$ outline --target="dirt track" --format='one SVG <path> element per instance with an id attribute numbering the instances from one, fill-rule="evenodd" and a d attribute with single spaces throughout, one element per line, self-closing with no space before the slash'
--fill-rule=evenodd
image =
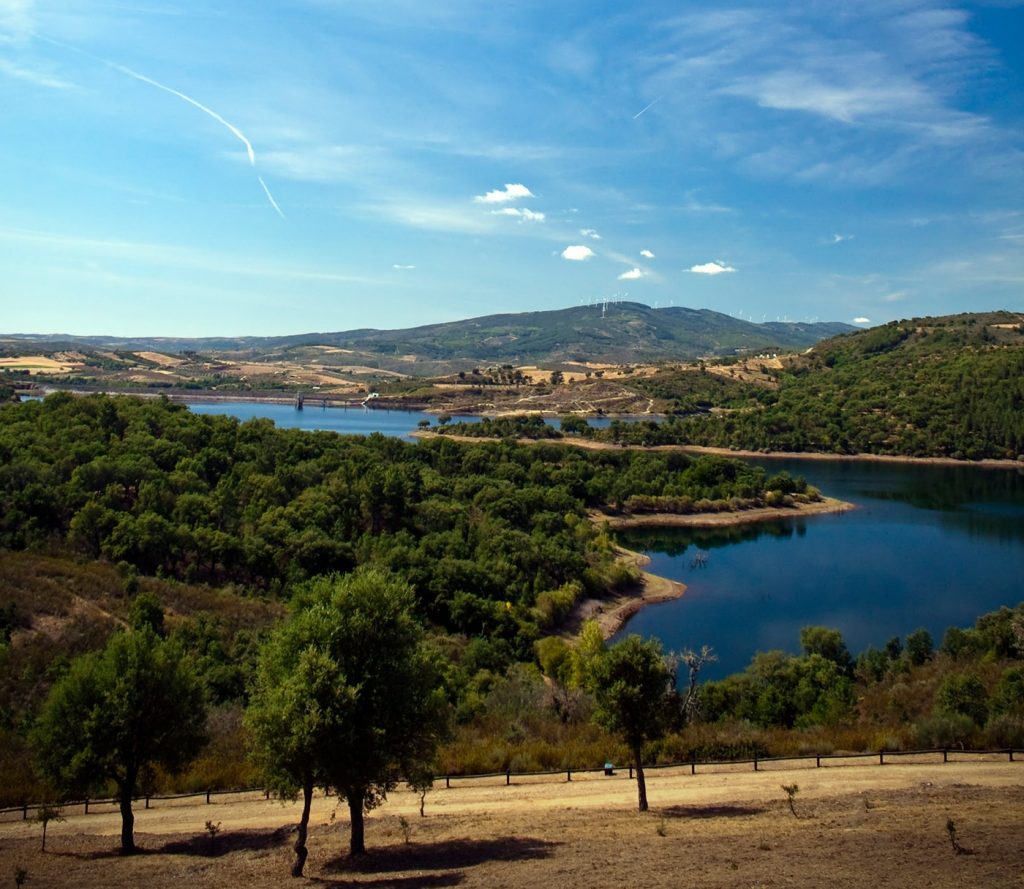
<path id="1" fill-rule="evenodd" d="M 314 805 L 307 877 L 322 885 L 391 887 L 580 885 L 593 886 L 822 886 L 1023 886 L 1024 875 L 1024 763 L 990 762 L 931 763 L 815 767 L 765 764 L 757 774 L 747 765 L 691 776 L 688 768 L 649 773 L 650 814 L 635 813 L 635 786 L 627 774 L 519 779 L 506 788 L 503 777 L 441 784 L 426 797 L 426 818 L 419 818 L 417 796 L 399 791 L 367 819 L 368 858 L 354 861 L 344 856 L 348 811 L 333 798 L 318 798 Z M 38 852 L 39 825 L 19 822 L 0 824 L 0 879 L 7 879 L 17 865 L 28 869 L 32 887 L 136 885 L 159 887 L 247 885 L 251 889 L 285 884 L 297 807 L 250 798 L 214 797 L 214 804 L 162 801 L 137 814 L 137 842 L 148 853 L 126 860 L 113 854 L 120 823 L 113 809 L 50 826 L 47 854 Z M 955 822 L 960 842 L 975 854 L 955 855 L 945 826 L 949 818 Z M 790 812 L 781 785 L 796 783 L 796 818 Z M 212 839 L 203 825 L 220 823 L 220 832 Z M 405 842 L 402 818 L 408 823 L 409 843 Z"/>

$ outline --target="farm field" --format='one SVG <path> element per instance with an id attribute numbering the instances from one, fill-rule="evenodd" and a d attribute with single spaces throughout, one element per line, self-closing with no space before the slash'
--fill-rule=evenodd
<path id="1" fill-rule="evenodd" d="M 508 788 L 502 778 L 440 783 L 426 798 L 426 818 L 418 815 L 418 796 L 401 790 L 367 819 L 367 857 L 353 861 L 347 857 L 347 809 L 332 798 L 315 799 L 305 882 L 325 886 L 423 887 L 622 886 L 793 887 L 1020 886 L 1024 877 L 1024 764 L 1004 761 L 795 768 L 790 765 L 692 775 L 687 770 L 651 772 L 647 781 L 653 810 L 642 817 L 635 812 L 635 788 L 628 776 L 576 775 L 570 784 L 556 778 L 518 779 Z M 115 853 L 119 821 L 114 808 L 50 825 L 47 853 L 39 852 L 40 825 L 18 821 L 0 824 L 0 872 L 8 879 L 16 867 L 27 869 L 31 886 L 130 886 L 162 887 L 243 885 L 255 889 L 286 884 L 298 807 L 250 797 L 215 797 L 212 806 L 200 800 L 158 802 L 149 811 L 137 806 L 136 838 L 144 853 L 124 860 Z M 946 827 L 953 820 L 959 842 L 970 854 L 955 854 Z M 798 784 L 793 816 L 781 786 Z M 221 825 L 212 838 L 204 824 Z"/>

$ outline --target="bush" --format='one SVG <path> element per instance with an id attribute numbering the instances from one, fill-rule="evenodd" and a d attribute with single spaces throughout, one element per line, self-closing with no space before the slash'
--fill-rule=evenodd
<path id="1" fill-rule="evenodd" d="M 985 725 L 988 713 L 987 693 L 983 682 L 976 676 L 968 674 L 953 674 L 946 677 L 941 684 L 936 694 L 936 710 L 941 713 L 966 716 L 977 726 Z"/>
<path id="2" fill-rule="evenodd" d="M 959 747 L 969 747 L 977 729 L 975 724 L 971 718 L 963 714 L 938 713 L 918 721 L 914 727 L 916 747 L 929 749 Z"/>
<path id="3" fill-rule="evenodd" d="M 1000 714 L 990 719 L 985 730 L 985 741 L 988 746 L 1003 748 L 1015 748 L 1024 747 L 1024 716 L 1011 714 Z"/>

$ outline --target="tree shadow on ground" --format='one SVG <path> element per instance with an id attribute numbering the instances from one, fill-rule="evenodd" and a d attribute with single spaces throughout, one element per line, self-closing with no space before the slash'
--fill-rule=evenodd
<path id="1" fill-rule="evenodd" d="M 294 826 L 284 826 L 273 830 L 249 829 L 219 832 L 214 836 L 204 834 L 167 842 L 149 851 L 155 853 L 177 855 L 189 855 L 203 857 L 218 857 L 236 852 L 260 851 L 281 846 L 289 842 L 294 831 Z"/>
<path id="2" fill-rule="evenodd" d="M 551 857 L 559 843 L 528 837 L 509 836 L 482 840 L 457 839 L 426 843 L 412 843 L 369 850 L 368 855 L 356 857 L 346 856 L 329 860 L 324 867 L 325 873 L 350 873 L 354 874 L 433 870 L 446 871 L 471 867 L 488 862 L 497 861 L 511 862 Z"/>
<path id="3" fill-rule="evenodd" d="M 462 873 L 454 872 L 427 875 L 419 874 L 406 876 L 386 877 L 379 879 L 363 880 L 333 879 L 321 877 L 308 877 L 308 882 L 318 886 L 343 888 L 348 887 L 363 889 L 439 889 L 456 886 L 464 882 L 465 877 Z"/>
<path id="4" fill-rule="evenodd" d="M 712 805 L 698 806 L 677 805 L 658 809 L 658 814 L 672 818 L 714 818 L 747 817 L 762 814 L 765 808 L 734 805 Z"/>

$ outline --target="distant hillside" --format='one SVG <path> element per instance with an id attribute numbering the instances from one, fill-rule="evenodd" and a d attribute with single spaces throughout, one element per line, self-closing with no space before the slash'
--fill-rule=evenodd
<path id="1" fill-rule="evenodd" d="M 741 449 L 852 454 L 863 453 L 923 457 L 941 456 L 961 459 L 1020 458 L 1024 453 L 1024 317 L 1015 313 L 995 312 L 904 320 L 824 340 L 806 354 L 788 357 L 776 374 L 778 388 L 750 387 L 746 403 L 740 391 L 702 392 L 703 397 L 726 409 L 675 420 L 648 434 L 652 443 L 672 441 Z M 683 389 L 682 375 L 666 371 L 664 383 L 657 375 L 643 384 L 654 394 L 684 402 L 690 390 Z"/>
<path id="2" fill-rule="evenodd" d="M 161 338 L 80 337 L 59 335 L 0 335 L 0 344 L 23 347 L 30 343 L 52 351 L 85 347 L 118 350 L 149 350 L 167 353 L 193 352 L 209 353 L 244 352 L 253 356 L 285 353 L 315 345 L 347 349 L 359 356 L 373 356 L 380 368 L 410 370 L 408 355 L 429 366 L 438 362 L 525 363 L 572 361 L 640 362 L 734 355 L 739 352 L 767 349 L 803 349 L 827 337 L 855 329 L 839 322 L 753 324 L 718 312 L 678 307 L 655 309 L 636 303 L 619 303 L 606 306 L 577 307 L 560 310 L 490 316 L 400 330 L 360 330 L 279 337 Z"/>

